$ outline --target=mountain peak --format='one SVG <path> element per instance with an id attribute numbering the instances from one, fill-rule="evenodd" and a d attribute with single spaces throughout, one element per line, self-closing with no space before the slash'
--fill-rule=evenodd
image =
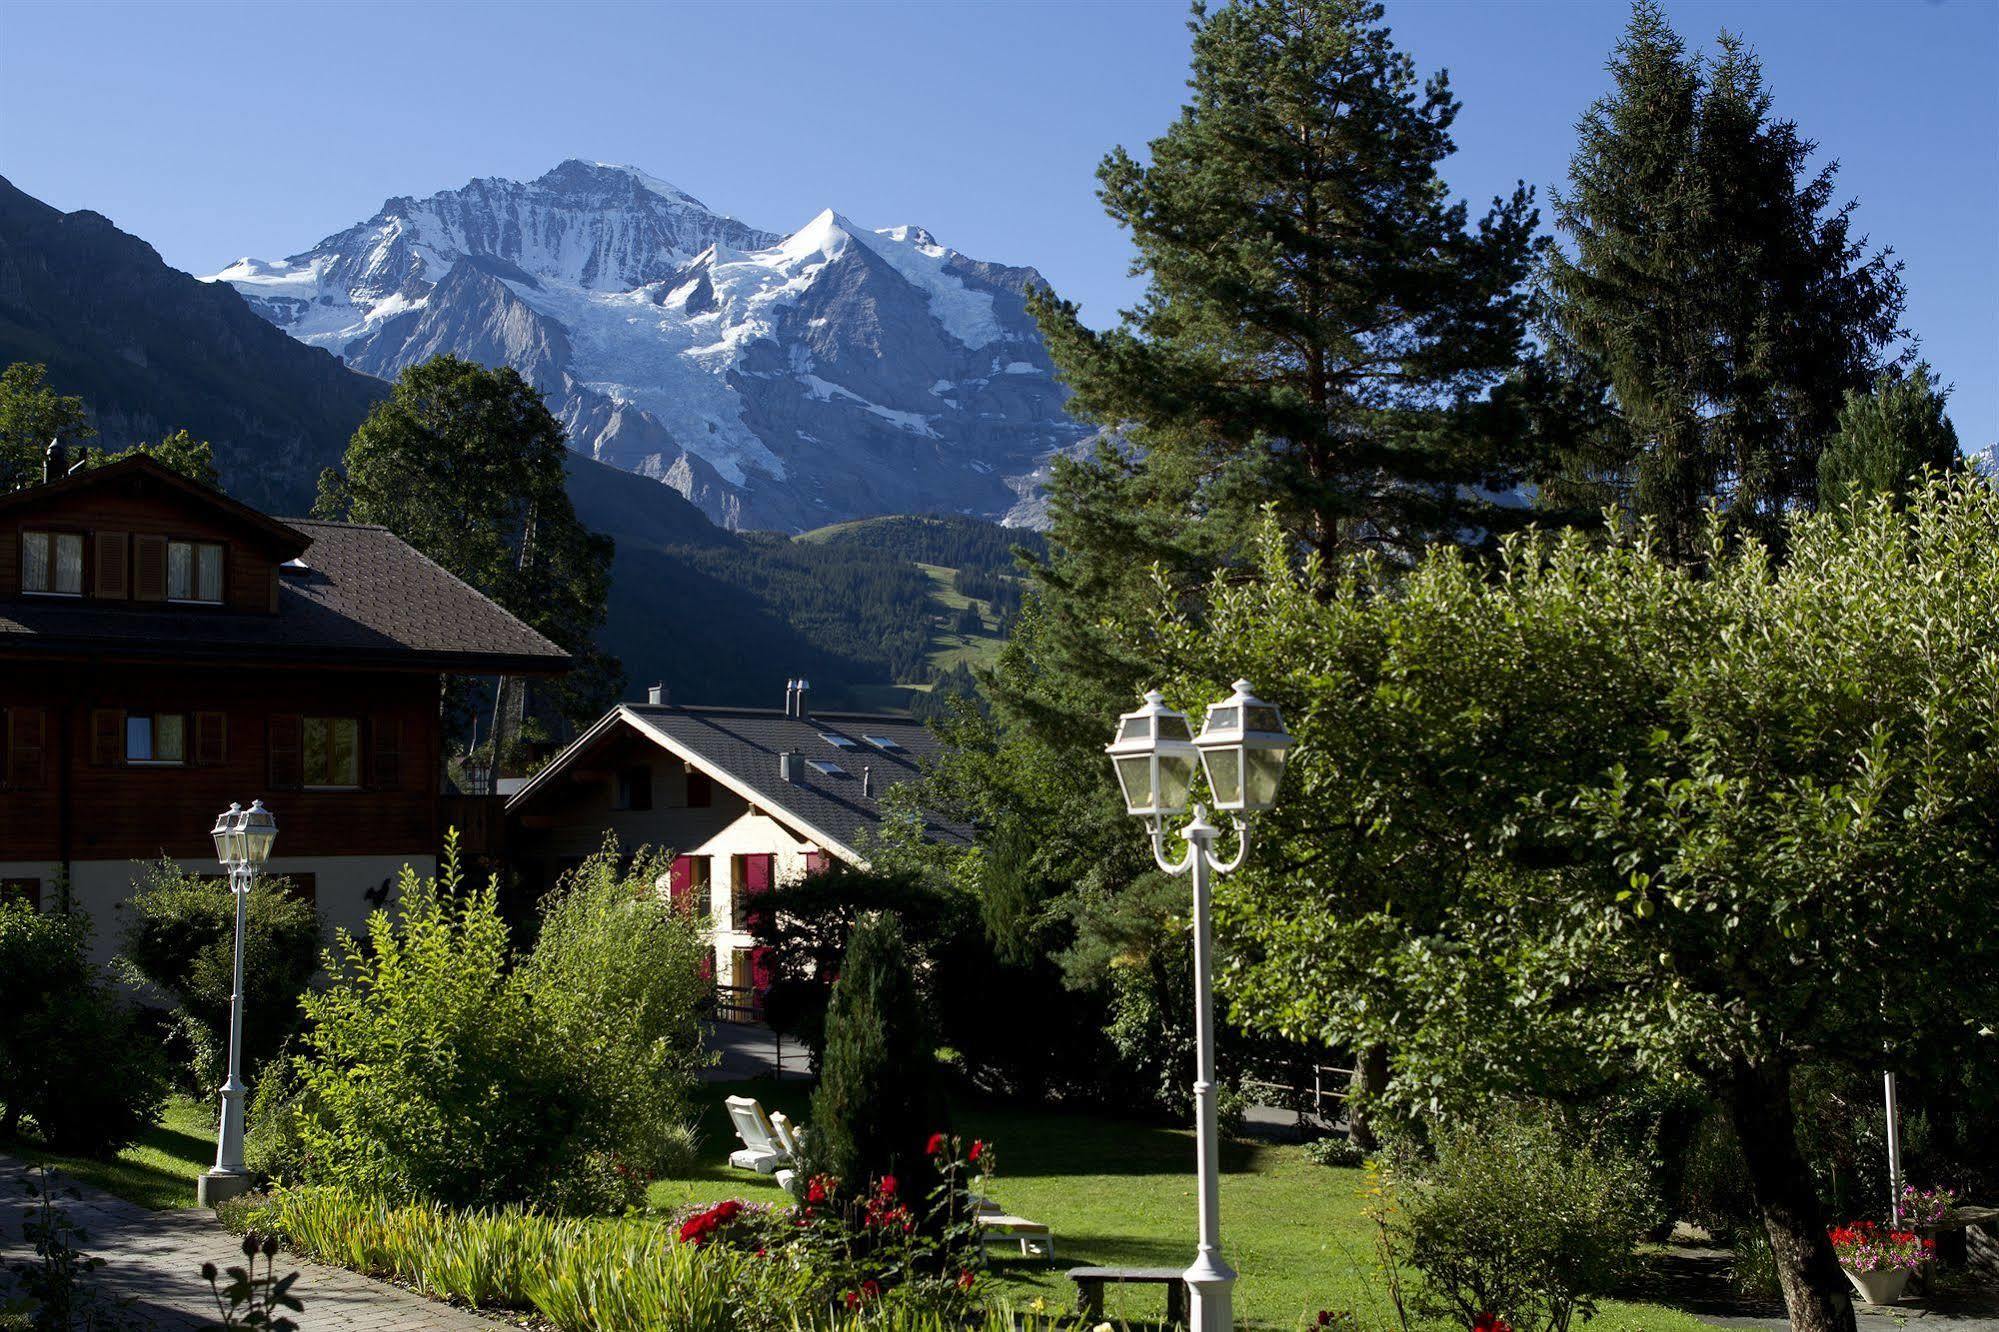
<path id="1" fill-rule="evenodd" d="M 707 209 L 701 202 L 672 184 L 635 166 L 573 158 L 558 164 L 532 183 L 557 192 L 615 188 L 628 181 L 649 193 L 672 202 Z"/>

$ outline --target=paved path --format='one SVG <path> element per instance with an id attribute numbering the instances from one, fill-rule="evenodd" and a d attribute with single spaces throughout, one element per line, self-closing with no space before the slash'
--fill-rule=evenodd
<path id="1" fill-rule="evenodd" d="M 163 1332 L 216 1326 L 216 1310 L 207 1284 L 198 1274 L 204 1260 L 225 1267 L 242 1259 L 238 1238 L 224 1230 L 207 1209 L 151 1211 L 88 1186 L 76 1185 L 84 1198 L 65 1201 L 69 1217 L 89 1234 L 77 1247 L 108 1261 L 94 1275 L 97 1287 L 113 1300 L 126 1301 L 130 1324 Z M 306 1307 L 294 1317 L 303 1332 L 495 1332 L 495 1322 L 348 1271 L 291 1259 L 279 1255 L 278 1274 L 297 1268 L 301 1274 L 294 1290 Z M 0 1259 L 14 1260 L 33 1256 L 21 1233 L 24 1163 L 0 1156 Z"/>
<path id="2" fill-rule="evenodd" d="M 720 1063 L 702 1071 L 703 1081 L 730 1082 L 772 1077 L 795 1079 L 809 1077 L 809 1051 L 800 1041 L 777 1038 L 768 1027 L 716 1021 L 708 1030 L 708 1047 L 720 1055 Z"/>

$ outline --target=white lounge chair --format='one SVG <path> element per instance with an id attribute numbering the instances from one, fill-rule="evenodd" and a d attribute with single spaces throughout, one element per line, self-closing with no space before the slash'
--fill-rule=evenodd
<path id="1" fill-rule="evenodd" d="M 785 1152 L 795 1161 L 801 1158 L 803 1131 L 782 1111 L 770 1112 L 769 1119 L 781 1150 Z"/>
<path id="2" fill-rule="evenodd" d="M 767 1175 L 791 1164 L 791 1158 L 770 1119 L 755 1098 L 729 1096 L 724 1101 L 743 1147 L 731 1153 L 729 1160 L 733 1167 Z"/>

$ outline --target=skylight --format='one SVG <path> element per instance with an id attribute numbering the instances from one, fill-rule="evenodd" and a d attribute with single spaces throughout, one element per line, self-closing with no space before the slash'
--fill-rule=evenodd
<path id="1" fill-rule="evenodd" d="M 819 733 L 819 738 L 831 745 L 843 749 L 851 749 L 856 747 L 855 742 L 850 738 L 843 735 L 824 733 Z"/>
<path id="2" fill-rule="evenodd" d="M 847 776 L 846 772 L 839 763 L 829 760 L 818 760 L 808 760 L 808 766 L 824 775 L 835 776 Z"/>
<path id="3" fill-rule="evenodd" d="M 895 740 L 889 737 L 870 734 L 865 734 L 864 738 L 868 743 L 886 752 L 901 752 L 904 747 Z"/>

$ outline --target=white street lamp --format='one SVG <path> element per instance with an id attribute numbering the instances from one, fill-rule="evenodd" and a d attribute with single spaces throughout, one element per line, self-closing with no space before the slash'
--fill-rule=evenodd
<path id="1" fill-rule="evenodd" d="M 1249 843 L 1247 819 L 1272 808 L 1292 743 L 1277 708 L 1254 697 L 1246 681 L 1237 680 L 1230 698 L 1209 708 L 1199 737 L 1190 738 L 1186 716 L 1167 707 L 1157 689 L 1146 693 L 1141 708 L 1121 716 L 1115 741 L 1108 747 L 1129 814 L 1146 819 L 1156 864 L 1169 875 L 1192 874 L 1197 1060 L 1194 1088 L 1199 1186 L 1199 1237 L 1196 1257 L 1182 1276 L 1192 1293 L 1192 1332 L 1231 1332 L 1233 1271 L 1222 1257 L 1219 1230 L 1219 1136 L 1216 1104 L 1211 942 L 1211 874 L 1228 874 L 1244 863 Z M 1204 768 L 1217 809 L 1230 814 L 1238 835 L 1238 850 L 1228 862 L 1217 861 L 1211 848 L 1217 832 L 1201 803 L 1192 804 L 1193 818 L 1179 833 L 1189 846 L 1178 862 L 1166 859 L 1163 820 L 1187 811 L 1195 762 Z"/>
<path id="2" fill-rule="evenodd" d="M 221 1113 L 215 1166 L 198 1179 L 198 1202 L 210 1207 L 248 1190 L 250 1178 L 243 1159 L 245 1085 L 240 1076 L 241 1037 L 244 976 L 244 951 L 248 895 L 256 873 L 267 862 L 277 831 L 276 818 L 257 799 L 247 811 L 235 802 L 219 816 L 211 834 L 218 859 L 228 875 L 235 906 L 234 964 L 230 1017 L 227 1078 L 221 1089 Z"/>

